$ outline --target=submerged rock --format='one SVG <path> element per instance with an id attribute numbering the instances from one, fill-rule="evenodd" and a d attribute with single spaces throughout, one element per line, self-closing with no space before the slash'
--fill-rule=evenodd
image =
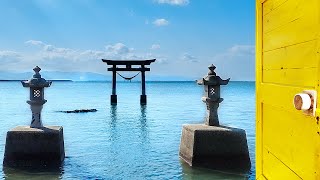
<path id="1" fill-rule="evenodd" d="M 84 113 L 91 112 L 95 112 L 98 110 L 96 109 L 78 109 L 74 110 L 66 111 L 61 111 L 59 112 L 68 113 Z"/>

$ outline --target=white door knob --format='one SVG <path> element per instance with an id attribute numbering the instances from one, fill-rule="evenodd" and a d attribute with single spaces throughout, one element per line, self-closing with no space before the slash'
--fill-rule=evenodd
<path id="1" fill-rule="evenodd" d="M 298 93 L 300 94 L 296 94 L 294 98 L 294 105 L 297 110 L 308 110 L 312 108 L 312 96 L 308 94 L 304 93 Z"/>

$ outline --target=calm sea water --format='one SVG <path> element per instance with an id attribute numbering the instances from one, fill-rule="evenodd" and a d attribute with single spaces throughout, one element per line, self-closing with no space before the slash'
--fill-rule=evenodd
<path id="1" fill-rule="evenodd" d="M 64 129 L 66 160 L 59 171 L 48 171 L 42 170 L 26 171 L 3 168 L 1 172 L 3 179 L 255 179 L 255 88 L 253 82 L 231 82 L 226 86 L 222 86 L 222 96 L 224 100 L 219 109 L 219 116 L 221 124 L 242 128 L 246 130 L 252 165 L 250 173 L 222 172 L 199 168 L 191 168 L 179 159 L 179 148 L 182 124 L 202 123 L 205 115 L 205 106 L 201 99 L 203 88 L 194 82 L 147 82 L 148 105 L 144 106 L 139 105 L 140 91 L 140 82 L 124 82 L 120 81 L 117 86 L 118 106 L 110 106 L 111 82 L 54 82 L 51 87 L 46 89 L 45 96 L 48 101 L 44 107 L 42 116 L 45 125 L 62 125 Z M 25 102 L 28 98 L 28 88 L 23 88 L 20 82 L 0 82 L 0 112 L 1 116 L 0 127 L 0 160 L 2 168 L 3 155 L 5 143 L 6 132 L 17 125 L 26 125 L 30 124 L 31 114 L 29 105 Z M 73 110 L 82 108 L 94 108 L 99 111 L 93 113 L 69 114 L 58 112 L 62 110 Z"/>

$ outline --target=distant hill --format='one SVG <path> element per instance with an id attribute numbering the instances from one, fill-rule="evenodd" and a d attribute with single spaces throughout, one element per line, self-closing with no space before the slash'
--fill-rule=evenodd
<path id="1" fill-rule="evenodd" d="M 88 81 L 92 80 L 101 81 L 105 81 L 107 80 L 107 76 L 101 74 L 86 72 L 85 73 L 79 72 L 56 72 L 50 71 L 52 72 L 44 71 L 40 73 L 45 79 L 52 80 L 64 80 L 83 81 Z M 34 73 L 30 72 L 18 73 L 6 72 L 0 72 L 0 80 L 15 80 L 30 79 Z"/>
<path id="2" fill-rule="evenodd" d="M 112 79 L 111 72 L 107 73 L 110 75 L 98 74 L 100 73 L 84 72 L 70 72 L 48 71 L 42 71 L 41 74 L 45 79 L 50 80 L 62 80 L 83 81 L 111 81 Z M 21 80 L 30 79 L 34 73 L 30 72 L 17 73 L 9 72 L 1 72 L 0 70 L 0 80 Z M 192 81 L 194 80 L 186 77 L 175 76 L 157 75 L 147 74 L 146 76 L 146 80 L 149 81 Z M 132 81 L 140 81 L 141 79 L 139 75 Z M 121 77 L 117 75 L 117 80 L 120 81 L 124 81 Z"/>
<path id="3" fill-rule="evenodd" d="M 108 77 L 105 75 L 96 73 L 86 72 L 56 72 L 52 71 L 48 72 L 44 71 L 42 74 L 44 78 L 49 79 L 67 79 L 75 81 L 104 81 L 108 80 Z"/>

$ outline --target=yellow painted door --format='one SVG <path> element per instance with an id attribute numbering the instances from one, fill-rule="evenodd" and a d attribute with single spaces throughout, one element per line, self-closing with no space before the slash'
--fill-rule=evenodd
<path id="1" fill-rule="evenodd" d="M 296 110 L 293 105 L 293 99 L 296 94 L 306 90 L 316 90 L 319 97 L 319 79 L 320 75 L 319 68 L 319 52 L 320 43 L 319 39 L 320 31 L 319 20 L 320 0 L 256 0 L 256 98 L 256 171 L 257 179 L 280 180 L 306 179 L 307 180 L 320 179 L 320 148 L 319 117 L 320 113 L 317 111 L 315 116 L 306 115 L 301 111 Z M 317 103 L 318 108 L 320 104 Z"/>

